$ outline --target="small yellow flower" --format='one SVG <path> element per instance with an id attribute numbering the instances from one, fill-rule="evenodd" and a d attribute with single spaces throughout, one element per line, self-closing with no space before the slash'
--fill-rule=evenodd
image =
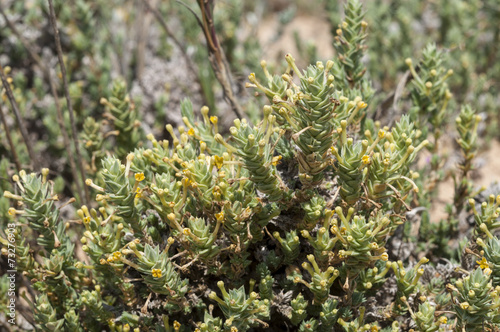
<path id="1" fill-rule="evenodd" d="M 279 156 L 273 157 L 272 160 L 272 164 L 273 166 L 277 166 L 282 158 L 282 157 L 280 154 Z"/>
<path id="2" fill-rule="evenodd" d="M 486 257 L 482 257 L 483 258 L 479 261 L 476 261 L 476 262 L 480 267 L 482 269 L 488 268 L 489 266 L 488 261 L 484 258 Z"/>
<path id="3" fill-rule="evenodd" d="M 215 125 L 218 123 L 218 117 L 216 116 L 211 116 L 210 118 L 210 122 Z"/>
<path id="4" fill-rule="evenodd" d="M 101 265 L 105 265 L 106 264 L 106 260 L 102 258 L 101 257 L 100 262 Z"/>
<path id="5" fill-rule="evenodd" d="M 215 155 L 214 158 L 215 164 L 218 169 L 220 169 L 223 165 L 223 161 L 224 161 L 222 157 Z"/>
<path id="6" fill-rule="evenodd" d="M 440 324 L 447 324 L 447 317 L 445 316 L 441 316 L 439 319 Z"/>
<path id="7" fill-rule="evenodd" d="M 136 173 L 135 176 L 135 180 L 139 182 L 143 181 L 145 178 L 144 173 L 140 172 L 142 173 Z"/>
<path id="8" fill-rule="evenodd" d="M 190 128 L 188 131 L 188 135 L 190 136 L 194 136 L 195 134 L 195 132 L 193 128 Z"/>
<path id="9" fill-rule="evenodd" d="M 362 158 L 362 160 L 363 164 L 368 165 L 370 162 L 370 157 L 368 155 L 364 155 Z"/>
<path id="10" fill-rule="evenodd" d="M 114 260 L 118 260 L 120 259 L 122 255 L 121 252 L 117 251 L 116 251 L 114 253 L 113 251 L 113 256 Z"/>
<path id="11" fill-rule="evenodd" d="M 8 214 L 11 216 L 15 216 L 16 212 L 15 208 L 12 208 L 12 207 L 8 209 Z"/>
<path id="12" fill-rule="evenodd" d="M 380 129 L 378 133 L 378 137 L 381 139 L 385 137 L 386 132 L 384 130 Z"/>
<path id="13" fill-rule="evenodd" d="M 90 223 L 91 219 L 90 217 L 84 217 L 83 222 L 86 224 Z"/>
<path id="14" fill-rule="evenodd" d="M 465 310 L 467 310 L 469 307 L 470 306 L 468 302 L 464 302 L 460 304 L 460 307 Z"/>
<path id="15" fill-rule="evenodd" d="M 375 325 L 373 325 L 372 327 L 371 325 L 370 332 L 377 332 L 379 331 L 379 327 Z"/>
<path id="16" fill-rule="evenodd" d="M 162 274 L 161 270 L 159 269 L 152 269 L 152 276 L 155 278 L 161 278 Z"/>
<path id="17" fill-rule="evenodd" d="M 366 103 L 362 101 L 361 101 L 357 103 L 357 107 L 361 108 L 362 109 L 366 108 L 367 107 L 367 103 Z"/>
<path id="18" fill-rule="evenodd" d="M 216 218 L 218 221 L 222 221 L 224 218 L 224 212 L 222 211 L 219 213 L 215 214 Z"/>
<path id="19" fill-rule="evenodd" d="M 142 190 L 141 188 L 137 188 L 136 191 L 136 196 L 134 197 L 138 198 L 141 198 L 142 196 Z"/>
<path id="20" fill-rule="evenodd" d="M 174 321 L 173 326 L 175 331 L 179 331 L 181 326 L 181 325 L 178 321 Z"/>

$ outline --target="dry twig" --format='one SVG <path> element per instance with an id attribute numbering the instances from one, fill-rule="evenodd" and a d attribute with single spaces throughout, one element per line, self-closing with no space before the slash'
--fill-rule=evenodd
<path id="1" fill-rule="evenodd" d="M 226 98 L 231 106 L 233 111 L 238 118 L 243 118 L 244 111 L 233 93 L 233 80 L 229 65 L 224 52 L 220 46 L 216 33 L 213 18 L 213 14 L 214 0 L 197 0 L 199 6 L 201 11 L 201 18 L 197 16 L 195 12 L 188 6 L 181 1 L 176 1 L 184 6 L 193 13 L 203 31 L 206 40 L 210 63 L 217 79 L 222 86 L 225 98 Z"/>
<path id="2" fill-rule="evenodd" d="M 0 107 L 0 115 L 2 123 L 3 124 L 6 135 L 6 137 L 8 141 L 15 164 L 18 172 L 22 169 L 15 147 L 12 140 L 6 119 L 1 106 Z"/>
<path id="3" fill-rule="evenodd" d="M 19 108 L 17 103 L 14 97 L 11 89 L 3 70 L 3 68 L 0 64 L 0 74 L 3 86 L 4 86 L 8 98 L 12 107 L 13 112 L 14 112 L 17 123 L 22 135 L 24 141 L 27 148 L 30 159 L 33 166 L 38 164 L 36 156 L 32 148 L 33 144 L 30 140 L 26 127 L 20 114 Z"/>
<path id="4" fill-rule="evenodd" d="M 84 181 L 85 177 L 83 162 L 81 155 L 79 146 L 75 121 L 74 114 L 70 97 L 67 80 L 66 74 L 66 70 L 63 57 L 58 28 L 57 27 L 56 18 L 53 4 L 53 0 L 48 0 L 49 4 L 49 8 L 50 20 L 54 33 L 56 48 L 61 71 L 64 91 L 67 103 L 67 107 L 69 112 L 73 139 L 74 143 L 77 160 L 79 161 L 78 165 L 80 170 L 81 180 Z M 85 202 L 89 202 L 89 193 L 86 185 L 83 186 L 85 194 L 82 198 Z"/>

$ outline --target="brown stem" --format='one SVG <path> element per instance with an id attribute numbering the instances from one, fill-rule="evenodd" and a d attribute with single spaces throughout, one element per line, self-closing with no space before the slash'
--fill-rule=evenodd
<path id="1" fill-rule="evenodd" d="M 137 46 L 136 51 L 136 55 L 137 63 L 135 69 L 135 75 L 140 82 L 141 80 L 145 62 L 145 51 L 147 43 L 147 37 L 149 29 L 151 22 L 151 16 L 144 10 L 144 6 L 139 3 L 138 6 L 138 16 L 136 22 L 136 28 L 137 32 L 136 37 L 136 42 Z M 153 6 L 157 2 L 153 0 Z"/>
<path id="2" fill-rule="evenodd" d="M 30 159 L 33 166 L 38 164 L 37 162 L 38 160 L 32 148 L 33 144 L 30 140 L 28 133 L 23 121 L 22 117 L 21 117 L 18 105 L 14 97 L 11 89 L 3 70 L 3 68 L 0 64 L 0 74 L 3 86 L 4 86 L 8 98 L 12 107 L 13 112 L 14 112 L 17 123 L 22 135 L 24 141 L 27 148 Z"/>
<path id="3" fill-rule="evenodd" d="M 55 13 L 52 0 L 48 0 L 49 4 L 49 12 L 50 20 L 54 33 L 56 48 L 61 71 L 64 91 L 67 103 L 67 107 L 69 112 L 73 139 L 76 153 L 76 157 L 79 162 L 78 164 L 82 182 L 85 178 L 85 174 L 79 146 L 75 121 L 74 114 L 70 97 L 67 80 L 66 74 L 66 70 L 63 58 L 62 50 L 60 41 L 59 32 L 57 26 Z M 89 194 L 87 186 L 84 185 L 85 196 L 81 198 L 86 202 L 89 202 Z"/>
<path id="4" fill-rule="evenodd" d="M 231 106 L 233 111 L 238 118 L 243 118 L 243 111 L 235 96 L 234 95 L 232 87 L 234 86 L 231 71 L 224 52 L 221 48 L 217 37 L 213 19 L 213 12 L 214 0 L 197 0 L 202 14 L 201 19 L 203 32 L 207 43 L 207 47 L 209 54 L 209 60 L 215 75 L 217 79 L 222 86 L 225 98 L 227 99 Z"/>
<path id="5" fill-rule="evenodd" d="M 31 57 L 36 63 L 42 71 L 44 78 L 49 84 L 55 103 L 57 115 L 57 122 L 62 134 L 64 146 L 67 153 L 73 178 L 76 185 L 79 196 L 83 198 L 85 195 L 80 183 L 77 168 L 76 166 L 68 132 L 64 123 L 64 118 L 57 93 L 57 89 L 55 84 L 51 77 L 49 69 L 45 66 L 38 55 L 33 49 L 28 42 L 17 30 L 15 26 L 8 18 L 3 9 L 0 6 L 0 12 L 9 27 L 14 34 L 21 42 L 27 50 Z"/>
<path id="6" fill-rule="evenodd" d="M 22 169 L 16 150 L 11 138 L 10 131 L 8 127 L 2 107 L 0 105 L 0 114 L 1 120 L 3 124 L 8 142 L 10 147 L 15 164 L 18 172 Z"/>
<path id="7" fill-rule="evenodd" d="M 224 95 L 231 106 L 233 111 L 238 118 L 243 118 L 244 113 L 233 92 L 232 87 L 234 86 L 231 71 L 223 50 L 222 50 L 218 41 L 212 17 L 213 17 L 213 10 L 214 0 L 197 0 L 199 6 L 202 14 L 200 19 L 192 9 L 181 1 L 177 0 L 177 2 L 181 4 L 191 11 L 197 20 L 204 34 L 206 40 L 210 63 L 216 77 L 223 89 Z"/>

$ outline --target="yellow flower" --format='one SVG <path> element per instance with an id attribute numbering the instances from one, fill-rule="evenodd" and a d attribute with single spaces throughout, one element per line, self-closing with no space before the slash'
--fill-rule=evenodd
<path id="1" fill-rule="evenodd" d="M 211 116 L 210 118 L 210 122 L 215 125 L 216 124 L 218 123 L 218 117 L 216 116 Z"/>
<path id="2" fill-rule="evenodd" d="M 439 319 L 440 324 L 447 324 L 447 317 L 445 316 L 441 316 Z"/>
<path id="3" fill-rule="evenodd" d="M 223 165 L 223 161 L 224 161 L 222 157 L 215 155 L 214 158 L 215 164 L 218 169 L 220 169 Z"/>
<path id="4" fill-rule="evenodd" d="M 460 307 L 465 310 L 467 310 L 469 307 L 470 306 L 468 302 L 464 302 L 460 304 Z"/>
<path id="5" fill-rule="evenodd" d="M 362 160 L 363 164 L 368 165 L 370 162 L 370 157 L 368 155 L 364 155 L 362 158 Z"/>
<path id="6" fill-rule="evenodd" d="M 139 182 L 143 181 L 145 178 L 144 173 L 140 172 L 142 173 L 136 173 L 135 176 L 135 180 Z"/>
<path id="7" fill-rule="evenodd" d="M 221 220 L 220 221 L 224 219 L 224 212 L 222 211 L 219 213 L 215 214 L 217 220 Z"/>
<path id="8" fill-rule="evenodd" d="M 379 331 L 379 327 L 375 325 L 373 325 L 372 327 L 371 325 L 370 331 L 373 332 L 377 332 Z"/>
<path id="9" fill-rule="evenodd" d="M 476 261 L 476 262 L 480 267 L 482 269 L 488 268 L 489 266 L 489 265 L 486 259 L 484 258 L 486 257 L 481 257 L 483 258 L 479 261 Z"/>
<path id="10" fill-rule="evenodd" d="M 136 196 L 134 197 L 138 198 L 141 198 L 142 196 L 142 190 L 141 188 L 137 188 L 136 191 Z"/>
<path id="11" fill-rule="evenodd" d="M 113 256 L 114 260 L 119 260 L 119 257 L 120 259 L 122 255 L 121 252 L 117 251 L 115 251 L 114 253 L 113 251 Z"/>
<path id="12" fill-rule="evenodd" d="M 273 157 L 272 160 L 272 164 L 273 166 L 277 166 L 277 165 L 280 161 L 282 158 L 282 157 L 280 154 L 279 156 Z"/>
<path id="13" fill-rule="evenodd" d="M 152 276 L 155 278 L 161 278 L 162 274 L 161 270 L 159 269 L 152 269 Z"/>
<path id="14" fill-rule="evenodd" d="M 190 128 L 188 131 L 188 135 L 190 136 L 194 136 L 195 132 L 193 128 Z"/>

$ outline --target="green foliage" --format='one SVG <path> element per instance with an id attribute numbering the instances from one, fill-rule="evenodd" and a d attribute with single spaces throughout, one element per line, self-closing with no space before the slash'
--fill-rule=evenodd
<path id="1" fill-rule="evenodd" d="M 116 153 L 119 158 L 122 159 L 132 150 L 136 147 L 141 137 L 140 122 L 136 108 L 131 100 L 127 91 L 127 87 L 125 81 L 118 79 L 114 81 L 109 99 L 101 98 L 101 103 L 107 107 L 109 113 L 105 115 L 111 120 L 116 131 Z"/>
<path id="2" fill-rule="evenodd" d="M 74 193 L 65 165 L 54 169 L 70 184 L 62 187 L 60 177 L 51 182 L 47 168 L 29 174 L 18 168 L 16 175 L 6 157 L 1 162 L 0 218 L 15 226 L 11 234 L 1 233 L 2 254 L 10 258 L 9 245 L 14 240 L 16 264 L 32 294 L 34 328 L 45 331 L 141 331 L 248 331 L 273 330 L 287 326 L 294 331 L 396 331 L 417 328 L 421 331 L 499 329 L 500 245 L 498 238 L 500 197 L 497 192 L 476 206 L 470 173 L 482 142 L 480 118 L 474 109 L 487 110 L 485 116 L 492 123 L 498 109 L 491 80 L 499 73 L 497 47 L 484 48 L 489 59 L 479 54 L 485 38 L 496 46 L 500 29 L 489 21 L 476 28 L 466 11 L 494 19 L 498 16 L 491 1 L 409 2 L 383 1 L 346 1 L 342 16 L 337 2 L 325 1 L 334 37 L 335 58 L 301 68 L 289 53 L 280 68 L 261 60 L 262 77 L 250 73 L 248 87 L 265 96 L 265 106 L 245 98 L 237 78 L 255 69 L 258 47 L 253 38 L 240 34 L 241 21 L 251 20 L 262 4 L 232 0 L 219 3 L 198 1 L 199 14 L 168 2 L 158 4 L 158 11 L 147 1 L 138 10 L 128 1 L 92 3 L 73 0 L 69 6 L 58 0 L 55 4 L 67 62 L 70 95 L 81 128 L 79 144 L 86 149 L 86 183 L 94 192 L 75 212 L 60 213 L 74 198 L 60 205 L 58 199 Z M 30 129 L 46 126 L 47 143 L 37 133 L 35 151 L 67 160 L 57 129 L 50 125 L 56 118 L 58 91 L 46 98 L 52 77 L 37 78 L 17 33 L 11 28 L 0 31 L 0 50 L 6 51 L 17 73 L 2 69 L 8 77 L 1 93 L 5 101 L 10 86 Z M 193 99 L 180 102 L 180 118 L 164 110 L 177 98 L 148 96 L 149 80 L 141 78 L 141 58 L 145 54 L 184 58 L 189 74 L 171 85 Z M 448 208 L 448 218 L 431 225 L 429 216 L 437 186 L 445 177 L 446 154 L 440 149 L 451 118 L 456 118 L 457 143 L 462 155 L 455 178 L 454 204 Z M 21 14 L 15 24 L 43 27 L 47 8 L 37 1 L 30 5 L 12 4 L 5 17 Z M 10 112 L 0 139 L 20 148 L 18 154 L 23 167 L 29 160 Z M 248 118 L 235 119 L 229 129 L 216 82 L 222 83 L 224 97 L 240 103 Z M 149 14 L 166 18 L 158 45 L 140 46 L 147 36 Z M 437 44 L 425 36 L 413 38 L 415 22 L 427 23 L 428 7 L 435 9 L 439 28 L 426 27 Z M 458 245 L 459 221 L 466 225 L 467 218 L 476 223 L 474 231 Z M 128 87 L 143 89 L 140 106 L 132 101 Z M 211 23 L 202 25 L 210 54 L 199 41 L 197 22 Z M 301 56 L 311 58 L 315 52 L 296 38 Z M 403 58 L 409 69 L 396 89 L 396 74 L 404 72 Z M 425 146 L 431 152 L 430 163 L 419 159 Z M 6 277 L 0 276 L 0 295 L 6 296 Z M 282 12 L 283 21 L 292 19 L 293 8 Z M 138 29 L 136 46 L 126 31 Z M 400 112 L 408 114 L 390 117 L 383 112 Z M 65 108 L 61 127 L 69 125 Z M 471 256 L 479 266 L 471 272 Z M 416 66 L 409 57 L 422 58 Z M 106 38 L 109 27 L 117 33 Z M 139 49 L 130 54 L 129 43 Z M 164 127 L 163 116 L 173 123 Z M 420 46 L 427 45 L 419 57 Z"/>
<path id="3" fill-rule="evenodd" d="M 484 270 L 477 268 L 467 276 L 455 282 L 455 286 L 450 287 L 456 297 L 456 302 L 454 306 L 456 311 L 458 322 L 456 327 L 470 331 L 481 331 L 486 326 L 493 326 L 500 322 L 500 315 L 498 309 L 500 305 L 500 299 L 498 294 L 498 290 L 494 290 L 490 282 L 490 278 L 491 270 L 488 269 Z"/>

